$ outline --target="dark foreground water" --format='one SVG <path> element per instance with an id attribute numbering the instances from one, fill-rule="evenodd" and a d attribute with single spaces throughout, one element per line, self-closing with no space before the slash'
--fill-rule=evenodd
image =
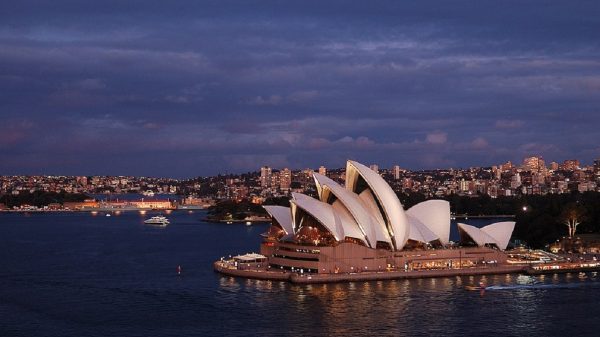
<path id="1" fill-rule="evenodd" d="M 480 277 L 462 277 L 299 286 L 286 283 L 237 279 L 220 276 L 212 271 L 212 261 L 232 252 L 249 252 L 257 249 L 265 224 L 251 226 L 202 223 L 202 213 L 171 213 L 172 224 L 164 229 L 144 225 L 137 212 L 108 217 L 80 213 L 58 214 L 0 214 L 0 336 L 336 336 L 410 336 L 429 335 L 452 336 L 600 336 L 600 276 L 595 273 L 539 276 L 535 278 L 515 275 L 484 277 L 485 282 L 493 288 L 484 292 L 465 290 L 464 285 L 478 284 Z M 183 276 L 176 276 L 177 264 L 183 267 Z"/>

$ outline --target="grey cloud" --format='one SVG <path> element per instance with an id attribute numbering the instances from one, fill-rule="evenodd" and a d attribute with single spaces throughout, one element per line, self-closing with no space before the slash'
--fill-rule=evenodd
<path id="1" fill-rule="evenodd" d="M 569 3 L 554 1 L 409 2 L 383 1 L 372 4 L 306 1 L 297 2 L 109 1 L 91 3 L 63 0 L 49 2 L 25 1 L 0 4 L 0 118 L 8 123 L 0 126 L 0 173 L 19 173 L 19 165 L 7 161 L 20 151 L 26 164 L 37 154 L 43 167 L 58 173 L 65 170 L 102 171 L 125 170 L 157 154 L 179 160 L 178 172 L 149 165 L 138 169 L 146 174 L 187 176 L 258 167 L 265 162 L 300 167 L 324 163 L 341 167 L 346 157 L 389 165 L 396 163 L 411 169 L 438 165 L 489 165 L 506 160 L 520 161 L 520 157 L 539 150 L 547 157 L 578 157 L 586 163 L 599 155 L 592 139 L 600 139 L 598 107 L 600 103 L 600 7 L 593 2 Z M 111 167 L 85 154 L 86 147 L 114 157 Z M 35 165 L 23 164 L 22 171 L 32 170 Z M 30 128 L 20 128 L 20 122 L 30 123 Z M 57 146 L 67 138 L 69 146 Z"/>

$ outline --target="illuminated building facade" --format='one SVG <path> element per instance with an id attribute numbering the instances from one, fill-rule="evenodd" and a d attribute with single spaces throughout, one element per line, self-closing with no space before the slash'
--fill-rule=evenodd
<path id="1" fill-rule="evenodd" d="M 542 157 L 540 156 L 531 156 L 533 157 L 528 157 L 524 159 L 523 164 L 523 169 L 527 171 L 536 172 L 537 172 L 541 171 L 545 169 L 545 163 Z"/>

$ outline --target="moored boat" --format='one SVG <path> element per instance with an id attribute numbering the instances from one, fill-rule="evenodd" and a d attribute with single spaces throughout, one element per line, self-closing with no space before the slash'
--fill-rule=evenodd
<path id="1" fill-rule="evenodd" d="M 162 216 L 154 216 L 144 221 L 145 224 L 149 224 L 156 225 L 165 226 L 169 224 L 170 223 L 168 219 L 166 217 Z"/>

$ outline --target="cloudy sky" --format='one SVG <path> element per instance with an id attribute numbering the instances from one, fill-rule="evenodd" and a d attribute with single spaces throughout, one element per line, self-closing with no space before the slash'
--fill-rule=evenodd
<path id="1" fill-rule="evenodd" d="M 277 168 L 342 167 L 348 158 L 387 167 L 395 164 L 411 169 L 494 165 L 509 160 L 520 163 L 525 155 L 541 154 L 548 162 L 576 158 L 587 164 L 600 156 L 600 4 L 596 1 L 409 1 L 369 1 L 359 5 L 344 1 L 147 1 L 19 1 L 0 2 L 0 174 L 109 174 L 187 177 L 220 173 L 253 171 L 266 164 Z"/>

